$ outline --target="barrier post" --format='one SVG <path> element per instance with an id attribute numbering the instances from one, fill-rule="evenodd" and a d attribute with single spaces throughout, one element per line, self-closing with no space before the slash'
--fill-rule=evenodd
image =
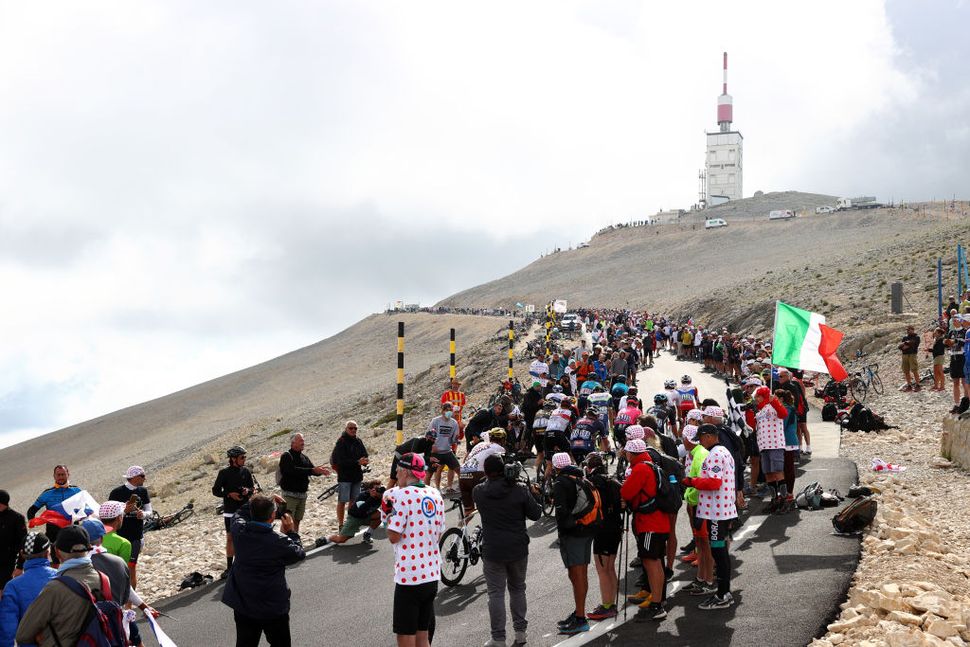
<path id="1" fill-rule="evenodd" d="M 404 442 L 403 427 L 404 415 L 404 353 L 405 345 L 404 334 L 405 324 L 401 320 L 398 324 L 397 353 L 397 391 L 396 414 L 396 444 L 399 445 Z"/>
<path id="2" fill-rule="evenodd" d="M 942 284 L 942 259 L 938 258 L 937 266 L 938 310 L 938 322 L 942 324 L 943 320 Z"/>
<path id="3" fill-rule="evenodd" d="M 513 320 L 509 320 L 508 341 L 508 378 L 510 382 L 513 378 L 514 374 L 513 365 L 513 361 L 514 329 L 514 324 Z"/>
<path id="4" fill-rule="evenodd" d="M 453 380 L 456 376 L 456 332 L 455 328 L 450 328 L 450 344 L 449 353 L 450 351 L 449 377 Z"/>

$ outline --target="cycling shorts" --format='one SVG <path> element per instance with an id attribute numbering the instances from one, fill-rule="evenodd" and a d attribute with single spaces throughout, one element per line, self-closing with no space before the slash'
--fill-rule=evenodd
<path id="1" fill-rule="evenodd" d="M 568 439 L 556 433 L 547 433 L 543 443 L 543 450 L 548 458 L 551 458 L 555 453 L 562 452 L 568 452 L 570 449 L 570 444 Z"/>

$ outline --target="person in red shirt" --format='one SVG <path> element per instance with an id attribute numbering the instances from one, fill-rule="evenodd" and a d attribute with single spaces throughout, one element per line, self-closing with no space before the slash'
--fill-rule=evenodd
<path id="1" fill-rule="evenodd" d="M 646 444 L 639 438 L 627 442 L 624 448 L 631 465 L 631 472 L 622 485 L 621 496 L 627 504 L 627 508 L 633 511 L 633 527 L 637 545 L 638 555 L 642 561 L 650 587 L 651 602 L 647 610 L 648 618 L 655 620 L 662 620 L 668 615 L 663 605 L 666 598 L 666 579 L 663 566 L 663 561 L 666 555 L 666 545 L 670 530 L 670 519 L 668 514 L 658 509 L 645 513 L 638 512 L 637 508 L 657 495 L 657 485 L 655 472 L 650 464 L 652 460 L 646 450 Z"/>

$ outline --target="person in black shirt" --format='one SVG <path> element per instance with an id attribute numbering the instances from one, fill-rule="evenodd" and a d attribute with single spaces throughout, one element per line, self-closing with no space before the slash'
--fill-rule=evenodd
<path id="1" fill-rule="evenodd" d="M 970 407 L 970 395 L 964 382 L 964 342 L 966 333 L 963 318 L 955 314 L 951 324 L 951 329 L 947 334 L 944 343 L 949 349 L 950 355 L 950 374 L 953 384 L 953 407 L 950 412 L 951 414 L 960 413 Z M 963 397 L 961 400 L 961 386 L 963 390 Z"/>
<path id="2" fill-rule="evenodd" d="M 130 466 L 124 476 L 125 482 L 111 491 L 108 500 L 121 502 L 125 504 L 123 521 L 121 526 L 116 533 L 130 542 L 132 547 L 130 560 L 128 564 L 132 589 L 137 587 L 137 562 L 143 543 L 143 520 L 145 515 L 153 512 L 148 491 L 144 485 L 146 478 L 145 470 L 140 466 Z"/>
<path id="3" fill-rule="evenodd" d="M 294 530 L 298 533 L 301 520 L 304 517 L 310 476 L 329 475 L 330 471 L 326 466 L 315 466 L 312 462 L 303 452 L 305 445 L 305 440 L 302 434 L 296 433 L 291 436 L 291 445 L 289 450 L 280 456 L 278 485 L 280 486 L 287 509 L 293 519 Z"/>
<path id="4" fill-rule="evenodd" d="M 907 334 L 902 338 L 899 348 L 902 354 L 902 369 L 906 382 L 906 386 L 902 389 L 905 391 L 917 391 L 921 390 L 919 382 L 919 371 L 917 355 L 920 342 L 920 337 L 915 332 L 915 327 L 911 325 L 906 328 Z"/>
<path id="5" fill-rule="evenodd" d="M 945 376 L 943 367 L 946 360 L 945 354 L 946 348 L 944 341 L 944 330 L 938 328 L 934 333 L 934 342 L 931 350 L 931 354 L 933 359 L 933 371 L 934 385 L 931 390 L 938 391 L 943 391 L 945 388 Z"/>
<path id="6" fill-rule="evenodd" d="M 361 491 L 354 502 L 348 507 L 346 523 L 341 524 L 339 532 L 330 536 L 327 541 L 338 544 L 344 543 L 355 536 L 361 527 L 368 526 L 365 530 L 362 540 L 363 544 L 372 545 L 372 539 L 371 530 L 380 525 L 380 507 L 385 489 L 377 479 L 362 484 Z"/>
<path id="7" fill-rule="evenodd" d="M 338 439 L 331 456 L 331 462 L 336 467 L 338 478 L 338 494 L 337 513 L 338 527 L 343 525 L 346 506 L 355 501 L 360 493 L 361 485 L 363 478 L 363 467 L 369 463 L 368 453 L 363 443 L 357 434 L 359 425 L 353 420 L 348 420 L 345 425 L 345 430 Z"/>
<path id="8" fill-rule="evenodd" d="M 410 453 L 421 455 L 424 460 L 426 465 L 430 465 L 430 460 L 429 453 L 433 446 L 435 435 L 434 430 L 429 430 L 425 435 L 409 439 L 395 448 L 388 481 L 386 487 L 389 489 L 396 486 L 397 480 L 397 471 L 399 459 L 406 454 Z"/>
<path id="9" fill-rule="evenodd" d="M 220 470 L 212 489 L 212 495 L 223 498 L 223 515 L 225 520 L 227 569 L 221 575 L 222 580 L 227 577 L 232 566 L 234 554 L 233 541 L 231 530 L 232 516 L 252 497 L 255 488 L 253 476 L 249 469 L 245 466 L 246 458 L 246 449 L 240 446 L 233 446 L 227 452 L 229 462 L 228 466 Z"/>
<path id="10" fill-rule="evenodd" d="M 542 406 L 544 400 L 542 395 L 540 382 L 534 381 L 529 389 L 526 390 L 521 407 L 520 406 L 526 425 L 527 441 L 531 443 L 533 439 L 533 424 L 537 413 Z"/>
<path id="11" fill-rule="evenodd" d="M 7 491 L 0 489 L 0 591 L 11 578 L 16 565 L 20 551 L 23 547 L 25 538 L 27 534 L 26 521 L 23 515 L 13 510 L 9 506 L 10 497 Z"/>
<path id="12" fill-rule="evenodd" d="M 511 400 L 505 397 L 501 397 L 492 407 L 479 410 L 468 422 L 464 430 L 466 445 L 466 451 L 470 451 L 472 446 L 481 440 L 482 433 L 496 427 L 505 428 L 507 424 L 507 415 L 504 414 L 505 406 L 511 406 Z"/>

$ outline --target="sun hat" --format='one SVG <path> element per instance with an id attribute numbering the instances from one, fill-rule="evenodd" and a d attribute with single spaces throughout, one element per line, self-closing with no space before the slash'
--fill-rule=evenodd
<path id="1" fill-rule="evenodd" d="M 144 468 L 135 464 L 134 466 L 129 467 L 124 475 L 125 480 L 129 480 L 138 476 L 145 476 L 146 474 Z"/>
<path id="2" fill-rule="evenodd" d="M 721 407 L 712 405 L 707 407 L 703 411 L 703 415 L 707 417 L 711 417 L 722 418 L 725 416 L 725 412 Z"/>
<path id="3" fill-rule="evenodd" d="M 688 411 L 685 417 L 686 422 L 691 420 L 700 421 L 704 414 L 702 410 L 698 409 L 693 409 Z"/>
<path id="4" fill-rule="evenodd" d="M 645 430 L 643 426 L 639 425 L 631 425 L 626 428 L 625 433 L 627 441 L 639 439 L 643 439 L 645 434 Z"/>
<path id="5" fill-rule="evenodd" d="M 116 501 L 107 501 L 102 503 L 99 509 L 98 516 L 99 519 L 114 519 L 121 516 L 124 511 L 124 504 Z"/>
<path id="6" fill-rule="evenodd" d="M 647 447 L 642 439 L 634 439 L 632 440 L 628 440 L 624 448 L 626 452 L 633 454 L 638 454 L 646 452 Z"/>
<path id="7" fill-rule="evenodd" d="M 698 427 L 694 425 L 685 425 L 682 431 L 682 438 L 692 443 L 696 444 L 696 438 Z"/>
<path id="8" fill-rule="evenodd" d="M 560 452 L 553 455 L 552 462 L 554 469 L 562 469 L 572 464 L 572 460 L 570 454 L 564 452 Z"/>

